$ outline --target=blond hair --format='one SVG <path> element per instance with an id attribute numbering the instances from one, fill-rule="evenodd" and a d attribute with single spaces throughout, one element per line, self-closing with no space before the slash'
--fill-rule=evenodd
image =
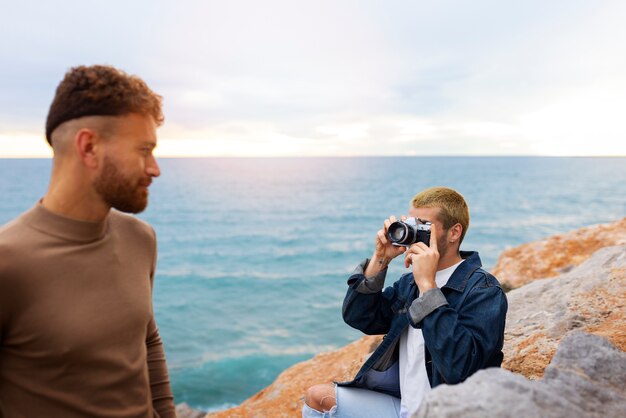
<path id="1" fill-rule="evenodd" d="M 465 200 L 461 194 L 450 188 L 444 187 L 432 187 L 421 192 L 414 196 L 411 202 L 412 206 L 416 208 L 424 207 L 435 208 L 439 208 L 439 221 L 443 224 L 445 229 L 448 229 L 459 222 L 463 229 L 460 238 L 459 244 L 461 243 L 469 227 L 469 209 Z"/>

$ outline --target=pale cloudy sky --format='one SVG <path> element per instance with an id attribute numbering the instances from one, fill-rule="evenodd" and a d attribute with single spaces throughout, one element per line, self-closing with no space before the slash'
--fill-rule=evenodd
<path id="1" fill-rule="evenodd" d="M 109 63 L 139 76 L 164 97 L 166 123 L 160 130 L 159 155 L 273 156 L 306 155 L 626 155 L 626 47 L 626 1 L 587 0 L 517 1 L 510 0 L 436 1 L 429 0 L 190 1 L 14 1 L 0 0 L 0 157 L 51 155 L 43 136 L 43 125 L 56 86 L 71 65 Z"/>

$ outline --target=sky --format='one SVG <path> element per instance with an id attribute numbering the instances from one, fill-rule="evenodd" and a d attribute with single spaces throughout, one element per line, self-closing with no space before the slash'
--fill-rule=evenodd
<path id="1" fill-rule="evenodd" d="M 74 65 L 109 64 L 142 77 L 152 89 L 163 96 L 166 122 L 159 130 L 158 156 L 397 156 L 466 155 L 626 156 L 626 44 L 626 2 L 593 0 L 484 0 L 462 1 L 389 0 L 147 1 L 17 1 L 0 0 L 0 157 L 48 157 L 52 155 L 43 134 L 47 112 L 57 86 L 66 71 Z"/>

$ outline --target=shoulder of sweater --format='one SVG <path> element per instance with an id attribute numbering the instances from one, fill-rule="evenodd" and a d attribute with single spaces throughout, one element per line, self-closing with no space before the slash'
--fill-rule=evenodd
<path id="1" fill-rule="evenodd" d="M 23 224 L 20 221 L 20 217 L 17 217 L 5 224 L 0 226 L 0 240 L 11 238 L 15 235 L 19 235 L 19 230 Z"/>
<path id="2" fill-rule="evenodd" d="M 132 215 L 128 214 L 112 209 L 109 216 L 110 221 L 113 225 L 117 225 L 124 230 L 134 234 L 138 234 L 145 235 L 151 239 L 155 239 L 156 237 L 155 232 L 151 225 L 144 221 Z"/>
<path id="3" fill-rule="evenodd" d="M 21 242 L 27 241 L 26 237 L 28 236 L 24 233 L 24 229 L 29 227 L 22 221 L 22 216 L 19 216 L 5 224 L 0 226 L 0 254 L 5 255 L 4 250 L 8 248 L 13 247 Z"/>
<path id="4" fill-rule="evenodd" d="M 26 247 L 27 243 L 26 234 L 24 234 L 24 229 L 25 225 L 20 221 L 20 217 L 18 217 L 4 225 L 0 226 L 0 273 L 10 266 L 16 255 L 21 253 L 20 247 Z"/>

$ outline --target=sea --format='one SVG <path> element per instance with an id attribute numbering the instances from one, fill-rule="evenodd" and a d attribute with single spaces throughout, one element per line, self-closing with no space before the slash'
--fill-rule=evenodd
<path id="1" fill-rule="evenodd" d="M 198 409 L 216 410 L 236 405 L 271 383 L 281 371 L 318 353 L 340 348 L 361 336 L 342 321 L 341 307 L 348 276 L 358 263 L 372 254 L 375 234 L 387 216 L 407 214 L 412 195 L 431 186 L 450 186 L 464 195 L 470 207 L 471 223 L 461 249 L 479 251 L 485 268 L 493 267 L 504 249 L 590 225 L 614 221 L 626 217 L 626 158 L 478 157 L 373 157 L 369 158 L 211 158 L 159 160 L 162 174 L 151 186 L 149 209 L 137 216 L 153 225 L 157 233 L 159 253 L 154 295 L 156 318 L 165 347 L 176 403 L 185 402 Z M 35 204 L 45 194 L 52 161 L 47 159 L 0 159 L 0 224 L 4 224 Z M 389 282 L 406 271 L 399 260 L 390 265 Z"/>

